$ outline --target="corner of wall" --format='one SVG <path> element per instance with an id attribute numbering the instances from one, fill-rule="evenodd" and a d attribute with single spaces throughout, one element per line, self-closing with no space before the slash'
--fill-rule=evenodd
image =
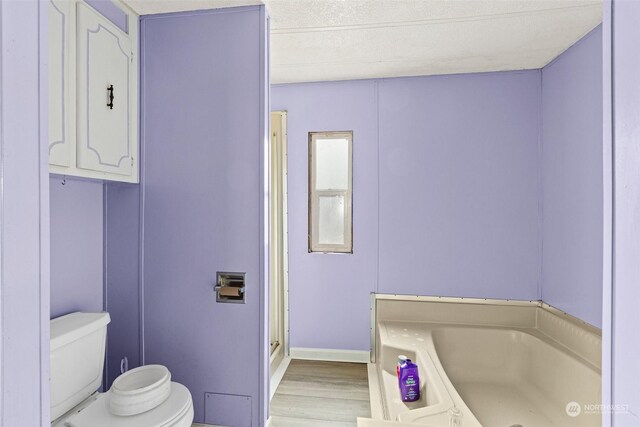
<path id="1" fill-rule="evenodd" d="M 613 160 L 612 154 L 613 134 L 612 77 L 612 0 L 604 0 L 603 5 L 602 43 L 603 49 L 603 207 L 603 285 L 602 296 L 603 300 L 602 323 L 602 401 L 605 405 L 614 403 L 612 393 L 613 388 L 612 361 L 613 343 L 612 338 L 613 312 L 612 287 L 613 271 L 612 267 L 613 253 Z M 612 423 L 611 414 L 605 414 L 602 419 L 604 427 L 610 427 Z"/>
<path id="2" fill-rule="evenodd" d="M 376 157 L 377 161 L 376 170 L 377 179 L 376 180 L 376 210 L 377 208 L 376 217 L 376 269 L 374 293 L 379 293 L 380 262 L 380 112 L 379 89 L 380 78 L 373 81 L 374 85 L 374 91 L 376 115 L 376 127 L 375 131 L 376 135 L 376 151 L 377 149 Z"/>
<path id="3" fill-rule="evenodd" d="M 543 300 L 543 256 L 544 246 L 543 242 L 544 218 L 544 213 L 543 202 L 544 198 L 543 169 L 544 125 L 543 120 L 543 84 L 544 68 L 538 69 L 538 106 L 537 110 L 538 114 L 538 156 L 537 160 L 538 180 L 538 265 L 537 296 L 538 300 Z"/>

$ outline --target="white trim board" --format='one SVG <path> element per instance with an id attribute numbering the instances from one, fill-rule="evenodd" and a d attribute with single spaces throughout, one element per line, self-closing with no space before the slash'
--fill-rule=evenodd
<path id="1" fill-rule="evenodd" d="M 307 360 L 328 361 L 340 362 L 363 363 L 370 363 L 370 352 L 368 351 L 331 349 L 311 348 L 296 348 L 292 347 L 290 350 L 290 358 L 293 359 Z"/>
<path id="2" fill-rule="evenodd" d="M 383 401 L 382 398 L 381 385 L 379 381 L 379 377 L 376 371 L 376 363 L 368 363 L 367 368 L 370 401 L 371 417 L 372 419 L 381 420 L 385 420 L 385 408 L 379 403 Z"/>
<path id="3" fill-rule="evenodd" d="M 290 357 L 284 357 L 280 363 L 277 368 L 272 374 L 270 380 L 270 400 L 272 399 L 286 371 L 290 363 L 291 359 Z"/>

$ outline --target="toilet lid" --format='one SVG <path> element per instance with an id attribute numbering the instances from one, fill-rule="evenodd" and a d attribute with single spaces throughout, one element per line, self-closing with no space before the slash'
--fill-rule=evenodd
<path id="1" fill-rule="evenodd" d="M 119 416 L 111 414 L 109 410 L 109 398 L 110 392 L 100 394 L 95 401 L 78 413 L 71 416 L 65 421 L 69 427 L 163 427 L 175 425 L 186 416 L 193 416 L 191 395 L 186 387 L 178 383 L 172 382 L 170 396 L 162 404 L 151 410 L 134 416 Z M 187 426 L 191 423 L 189 419 Z"/>

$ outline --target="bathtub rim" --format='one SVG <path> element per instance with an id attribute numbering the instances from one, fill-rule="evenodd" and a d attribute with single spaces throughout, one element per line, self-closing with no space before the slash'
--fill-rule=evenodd
<path id="1" fill-rule="evenodd" d="M 376 361 L 377 349 L 378 322 L 410 322 L 436 324 L 440 326 L 455 326 L 494 327 L 512 329 L 529 334 L 544 341 L 549 340 L 572 353 L 602 372 L 602 330 L 544 302 L 536 300 L 508 300 L 476 298 L 421 296 L 371 293 L 371 363 L 369 367 L 371 414 L 369 421 L 401 425 L 413 425 L 385 419 L 384 409 L 375 407 L 376 403 L 381 401 L 383 392 L 380 387 L 382 379 L 377 372 L 379 367 Z M 378 304 L 392 303 L 396 302 L 424 302 L 440 309 L 429 311 L 418 321 L 413 310 L 399 310 L 400 315 L 389 318 L 379 318 Z M 500 313 L 507 313 L 505 320 L 498 316 L 498 322 L 487 321 L 486 317 L 479 322 L 474 319 L 474 314 L 492 310 L 491 305 Z M 455 306 L 467 308 L 462 310 L 463 316 L 468 321 L 457 321 L 457 313 L 449 314 L 441 308 Z M 466 408 L 470 410 L 447 375 L 446 379 Z M 433 316 L 432 312 L 445 313 L 445 318 L 456 320 L 449 321 Z M 437 362 L 443 371 L 445 371 L 438 356 Z M 512 314 L 526 312 L 521 316 Z M 385 314 L 390 314 L 388 309 Z"/>
<path id="2" fill-rule="evenodd" d="M 370 333 L 370 363 L 376 363 L 377 336 L 378 323 L 380 320 L 378 314 L 378 301 L 404 301 L 434 303 L 451 304 L 459 305 L 464 304 L 486 306 L 509 307 L 528 307 L 535 313 L 533 323 L 515 325 L 508 322 L 483 323 L 488 326 L 501 326 L 538 329 L 555 341 L 563 345 L 600 368 L 602 364 L 601 354 L 595 354 L 587 350 L 588 355 L 584 355 L 586 349 L 574 349 L 575 344 L 579 347 L 581 343 L 572 338 L 570 334 L 559 334 L 543 322 L 539 313 L 548 313 L 552 318 L 556 318 L 583 331 L 594 338 L 602 340 L 602 330 L 541 300 L 525 300 L 432 296 L 375 293 L 372 291 L 370 311 L 371 316 Z M 381 319 L 385 320 L 412 321 L 435 323 L 468 325 L 475 325 L 478 323 L 466 322 L 450 322 L 435 318 L 428 318 L 421 320 L 396 318 L 398 319 Z M 567 340 L 571 345 L 567 346 Z"/>

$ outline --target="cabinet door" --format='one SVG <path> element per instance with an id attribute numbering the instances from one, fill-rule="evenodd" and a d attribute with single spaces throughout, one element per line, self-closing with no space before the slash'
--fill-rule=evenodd
<path id="1" fill-rule="evenodd" d="M 133 145 L 137 143 L 132 137 L 131 126 L 132 79 L 136 76 L 131 72 L 133 68 L 131 42 L 129 36 L 105 18 L 83 3 L 78 3 L 77 16 L 77 97 L 78 103 L 77 122 L 77 168 L 127 176 L 132 174 L 133 156 Z"/>
<path id="2" fill-rule="evenodd" d="M 71 127 L 74 122 L 75 111 L 70 111 L 74 105 L 70 101 L 75 91 L 74 82 L 75 70 L 70 66 L 71 60 L 70 55 L 73 42 L 70 29 L 73 24 L 73 2 L 66 0 L 49 0 L 49 6 L 49 134 L 49 164 L 66 167 L 71 166 L 73 143 L 75 136 L 75 130 Z"/>

